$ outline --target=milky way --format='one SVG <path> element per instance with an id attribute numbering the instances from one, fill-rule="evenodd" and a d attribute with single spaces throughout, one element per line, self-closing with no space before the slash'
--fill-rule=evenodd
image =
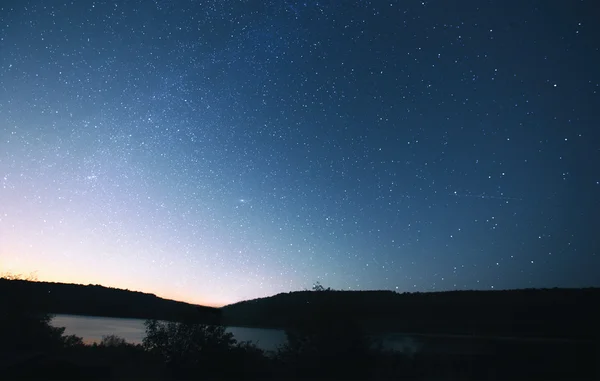
<path id="1" fill-rule="evenodd" d="M 387 289 L 405 291 L 600 286 L 600 241 L 596 229 L 600 212 L 600 46 L 593 1 L 305 1 L 31 1 L 3 1 L 0 10 L 0 271 L 15 273 L 35 272 L 40 280 L 98 284 L 145 291 L 180 300 L 216 305 L 311 287 L 315 281 L 336 289 Z"/>

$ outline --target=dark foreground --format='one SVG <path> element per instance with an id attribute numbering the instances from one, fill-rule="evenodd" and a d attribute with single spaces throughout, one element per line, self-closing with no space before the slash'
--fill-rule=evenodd
<path id="1" fill-rule="evenodd" d="M 240 380 L 319 379 L 393 380 L 398 379 L 415 380 L 450 379 L 471 380 L 597 380 L 599 375 L 593 356 L 593 348 L 539 350 L 534 352 L 512 348 L 498 348 L 504 352 L 491 355 L 473 355 L 421 354 L 409 357 L 398 354 L 367 352 L 362 349 L 345 347 L 343 351 L 330 348 L 320 348 L 314 351 L 297 347 L 284 349 L 275 356 L 269 357 L 252 347 L 208 348 L 196 349 L 189 353 L 170 352 L 179 346 L 178 351 L 185 351 L 183 343 L 172 343 L 170 348 L 150 350 L 141 346 L 108 342 L 100 345 L 88 346 L 77 346 L 62 350 L 13 353 L 2 358 L 2 380 Z"/>
<path id="2" fill-rule="evenodd" d="M 251 343 L 238 342 L 221 326 L 146 320 L 146 335 L 142 345 L 133 345 L 116 336 L 104 337 L 100 344 L 84 345 L 79 337 L 64 335 L 64 330 L 50 326 L 48 314 L 9 314 L 3 313 L 0 334 L 0 372 L 2 380 L 267 380 L 293 379 L 298 380 L 390 380 L 401 379 L 414 380 L 451 379 L 472 380 L 600 380 L 598 346 L 596 341 L 534 341 L 485 339 L 484 349 L 478 353 L 437 352 L 431 347 L 413 355 L 384 351 L 354 324 L 331 323 L 324 317 L 291 327 L 286 331 L 288 340 L 276 353 L 266 353 Z"/>
<path id="3" fill-rule="evenodd" d="M 222 326 L 184 319 L 180 322 L 146 320 L 146 332 L 142 345 L 133 345 L 116 336 L 105 337 L 100 344 L 84 345 L 81 338 L 64 334 L 64 329 L 50 326 L 51 317 L 41 294 L 27 295 L 28 287 L 18 292 L 0 293 L 0 380 L 294 380 L 596 380 L 600 379 L 600 349 L 597 335 L 591 333 L 587 339 L 582 330 L 565 327 L 564 332 L 577 332 L 578 336 L 559 340 L 545 338 L 526 341 L 523 336 L 512 339 L 478 338 L 481 346 L 474 350 L 457 350 L 451 338 L 443 347 L 431 345 L 412 355 L 387 351 L 365 331 L 364 323 L 350 314 L 341 315 L 331 307 L 341 294 L 325 293 L 312 301 L 320 304 L 308 314 L 300 314 L 297 319 L 286 319 L 284 327 L 288 341 L 274 353 L 266 353 L 252 343 L 238 342 Z M 557 337 L 563 336 L 557 324 Z M 444 315 L 436 315 L 443 322 Z"/>

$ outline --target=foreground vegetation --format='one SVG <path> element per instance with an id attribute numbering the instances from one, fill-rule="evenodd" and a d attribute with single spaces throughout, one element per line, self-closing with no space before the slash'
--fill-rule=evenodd
<path id="1" fill-rule="evenodd" d="M 598 348 L 596 340 L 534 343 L 508 341 L 491 343 L 492 352 L 462 354 L 422 352 L 411 355 L 387 351 L 366 332 L 360 320 L 351 316 L 341 319 L 332 300 L 337 294 L 322 290 L 312 302 L 318 305 L 308 314 L 299 315 L 294 319 L 288 319 L 286 325 L 287 342 L 274 353 L 266 353 L 250 342 L 239 342 L 220 325 L 210 325 L 188 320 L 179 322 L 150 319 L 145 322 L 146 334 L 142 344 L 135 346 L 116 336 L 107 336 L 99 343 L 85 345 L 80 337 L 65 335 L 64 328 L 51 327 L 45 298 L 33 298 L 25 292 L 18 294 L 0 293 L 0 372 L 3 380 L 78 380 L 85 379 L 108 380 L 246 380 L 287 379 L 322 380 L 462 379 L 484 379 L 571 380 L 598 379 Z"/>

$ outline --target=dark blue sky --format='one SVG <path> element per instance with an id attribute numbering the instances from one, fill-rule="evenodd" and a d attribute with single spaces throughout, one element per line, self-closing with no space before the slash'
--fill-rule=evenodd
<path id="1" fill-rule="evenodd" d="M 153 292 L 166 297 L 216 305 L 308 287 L 316 281 L 338 289 L 387 289 L 406 291 L 572 286 L 600 286 L 600 261 L 597 217 L 600 213 L 600 42 L 593 1 L 196 1 L 157 0 L 151 1 L 4 1 L 0 11 L 0 269 L 12 272 L 36 272 L 41 280 L 94 283 Z"/>

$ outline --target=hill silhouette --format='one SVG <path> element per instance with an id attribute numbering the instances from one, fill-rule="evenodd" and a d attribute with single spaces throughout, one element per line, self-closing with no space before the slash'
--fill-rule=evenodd
<path id="1" fill-rule="evenodd" d="M 9 305 L 11 300 L 25 299 L 44 304 L 39 307 L 48 313 L 128 318 L 167 320 L 174 321 L 188 321 L 200 323 L 219 323 L 220 317 L 220 309 L 186 303 L 161 298 L 153 294 L 106 287 L 99 285 L 85 285 L 0 278 L 0 309 Z M 6 297 L 10 295 L 10 300 Z"/>
<path id="2" fill-rule="evenodd" d="M 600 288 L 570 289 L 533 289 L 490 291 L 456 291 L 425 293 L 399 293 L 391 291 L 339 291 L 324 289 L 320 291 L 296 291 L 237 303 L 218 308 L 207 307 L 161 298 L 153 294 L 100 286 L 4 279 L 0 278 L 0 294 L 17 300 L 20 294 L 44 302 L 42 308 L 49 313 L 194 322 L 238 326 L 285 329 L 326 313 L 328 318 L 340 322 L 353 321 L 369 332 L 396 332 L 430 334 L 466 335 L 566 339 L 600 339 L 600 328 L 597 323 L 600 319 Z M 6 302 L 2 296 L 0 303 Z"/>
<path id="3" fill-rule="evenodd" d="M 221 308 L 223 321 L 226 325 L 278 328 L 285 328 L 299 321 L 304 321 L 326 309 L 340 321 L 352 320 L 360 323 L 368 331 L 463 335 L 495 336 L 525 338 L 580 339 L 600 339 L 598 322 L 600 318 L 600 288 L 570 289 L 553 288 L 492 291 L 457 291 L 426 293 L 398 293 L 390 291 L 304 291 L 284 293 L 269 297 L 235 303 Z"/>
<path id="4" fill-rule="evenodd" d="M 0 371 L 5 379 L 80 379 L 95 375 L 96 379 L 327 379 L 538 379 L 598 379 L 598 305 L 600 289 L 562 289 L 420 293 L 398 293 L 387 291 L 334 291 L 320 287 L 312 291 L 294 292 L 238 303 L 217 309 L 163 299 L 151 294 L 97 286 L 0 279 Z M 168 320 L 172 321 L 147 320 L 143 345 L 130 344 L 115 336 L 105 336 L 99 345 L 85 345 L 80 337 L 64 334 L 65 328 L 50 326 L 51 313 L 56 313 Z M 236 341 L 223 325 L 284 328 L 287 340 L 275 353 L 268 355 L 251 343 Z M 383 333 L 428 334 L 424 349 L 410 354 L 385 350 L 376 336 L 377 331 Z M 464 351 L 455 343 L 446 342 L 444 335 L 473 335 L 466 340 L 480 342 Z M 517 340 L 498 340 L 498 336 L 511 337 Z"/>

